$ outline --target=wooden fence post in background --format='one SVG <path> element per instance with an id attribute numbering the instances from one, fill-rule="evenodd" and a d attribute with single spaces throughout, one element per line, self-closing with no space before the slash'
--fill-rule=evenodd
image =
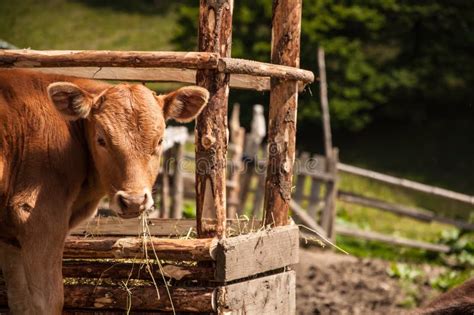
<path id="1" fill-rule="evenodd" d="M 296 178 L 296 187 L 293 200 L 301 206 L 304 197 L 304 193 L 306 177 L 308 177 L 303 173 L 298 171 L 304 168 L 306 168 L 308 160 L 309 160 L 310 156 L 308 152 L 302 152 L 299 158 L 297 159 L 296 164 L 297 169 L 295 174 Z"/>
<path id="2" fill-rule="evenodd" d="M 328 102 L 327 83 L 326 76 L 325 59 L 325 55 L 323 47 L 318 47 L 318 60 L 320 91 L 320 98 L 322 114 L 323 122 L 323 132 L 324 136 L 325 154 L 328 158 L 332 153 L 332 138 L 330 120 L 330 115 Z"/>
<path id="3" fill-rule="evenodd" d="M 288 81 L 272 78 L 271 83 L 268 140 L 268 162 L 264 204 L 265 214 L 265 224 L 286 225 L 288 221 L 289 203 L 291 199 L 292 176 L 295 157 L 295 144 L 298 91 L 298 83 L 294 81 Z M 272 42 L 271 63 L 299 67 L 300 39 L 302 0 L 273 0 L 272 32 Z"/>
<path id="4" fill-rule="evenodd" d="M 307 210 L 308 208 L 308 213 L 314 220 L 317 216 L 320 208 L 321 181 L 316 178 L 311 178 L 311 190 Z M 325 173 L 327 168 L 326 169 L 327 162 L 326 164 L 327 159 L 314 155 L 311 163 L 316 163 L 314 170 L 321 173 Z"/>
<path id="5" fill-rule="evenodd" d="M 184 191 L 183 172 L 182 166 L 184 158 L 184 143 L 178 142 L 174 144 L 173 151 L 175 161 L 174 162 L 174 169 L 172 187 L 172 199 L 171 218 L 182 218 L 183 206 Z"/>
<path id="6" fill-rule="evenodd" d="M 242 159 L 245 134 L 245 129 L 240 126 L 240 105 L 236 103 L 233 108 L 230 124 L 231 143 L 228 150 L 232 151 L 232 157 L 231 166 L 229 172 L 229 181 L 231 185 L 228 188 L 227 211 L 227 218 L 235 218 L 240 204 L 240 175 L 242 171 Z"/>
<path id="7" fill-rule="evenodd" d="M 337 175 L 338 153 L 338 149 L 334 148 L 332 152 L 331 157 L 327 161 L 327 172 L 332 175 L 333 181 L 328 182 L 326 186 L 325 205 L 323 211 L 321 215 L 321 225 L 326 232 L 327 236 L 332 240 L 335 240 L 335 227 L 336 207 L 336 203 L 338 182 Z"/>
<path id="8" fill-rule="evenodd" d="M 199 237 L 203 237 L 212 233 L 206 219 L 216 218 L 216 233 L 218 237 L 225 237 L 226 213 L 226 161 L 228 132 L 227 127 L 227 113 L 230 75 L 213 70 L 198 70 L 196 77 L 197 84 L 207 89 L 210 93 L 208 104 L 197 118 L 195 130 L 196 170 L 196 181 L 195 185 L 196 193 L 197 228 Z M 199 32 L 198 47 L 199 51 L 217 53 L 222 57 L 230 57 L 231 51 L 233 0 L 222 0 L 218 1 L 200 0 L 199 19 Z"/>
<path id="9" fill-rule="evenodd" d="M 170 173 L 169 175 L 170 170 L 171 150 L 166 150 L 163 155 L 163 170 L 161 179 L 161 183 L 160 214 L 160 218 L 169 218 L 170 214 L 170 185 L 169 181 Z"/>
<path id="10" fill-rule="evenodd" d="M 266 134 L 266 125 L 263 106 L 259 104 L 253 105 L 253 110 L 250 133 L 248 133 L 245 139 L 245 146 L 244 151 L 245 161 L 244 174 L 241 179 L 241 193 L 240 197 L 241 205 L 239 208 L 239 215 L 244 214 L 245 207 L 249 194 L 252 182 L 252 179 L 256 172 L 257 164 L 259 160 L 259 151 L 263 140 Z"/>

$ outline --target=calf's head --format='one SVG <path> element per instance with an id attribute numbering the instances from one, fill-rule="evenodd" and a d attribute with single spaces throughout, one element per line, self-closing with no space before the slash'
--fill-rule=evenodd
<path id="1" fill-rule="evenodd" d="M 126 218 L 136 217 L 153 205 L 151 189 L 158 172 L 166 120 L 173 119 L 179 122 L 187 122 L 195 118 L 206 104 L 209 96 L 208 90 L 198 87 L 184 87 L 165 95 L 157 95 L 143 85 L 135 85 L 121 84 L 110 87 L 95 95 L 85 91 L 75 84 L 64 82 L 52 83 L 48 88 L 49 97 L 59 112 L 68 120 L 75 120 L 84 119 L 86 134 L 89 148 L 100 182 L 109 195 L 111 208 L 120 216 Z"/>

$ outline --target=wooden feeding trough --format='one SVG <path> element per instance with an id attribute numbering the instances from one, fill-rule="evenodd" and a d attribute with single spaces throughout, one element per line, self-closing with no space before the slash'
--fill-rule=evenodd
<path id="1" fill-rule="evenodd" d="M 77 314 L 133 311 L 142 312 L 184 312 L 230 314 L 295 314 L 295 275 L 290 266 L 298 261 L 298 227 L 288 224 L 288 212 L 291 192 L 295 147 L 296 117 L 298 90 L 315 79 L 312 72 L 299 69 L 301 10 L 302 0 L 274 0 L 272 26 L 272 63 L 266 63 L 230 58 L 231 46 L 233 0 L 214 1 L 201 0 L 199 22 L 199 52 L 36 51 L 28 50 L 0 50 L 0 67 L 20 67 L 35 68 L 41 71 L 66 74 L 99 79 L 147 81 L 162 81 L 193 82 L 208 89 L 210 93 L 209 103 L 197 119 L 195 133 L 196 159 L 196 220 L 149 220 L 147 226 L 138 221 L 120 221 L 96 219 L 74 231 L 67 240 L 64 252 L 65 313 Z M 226 218 L 226 173 L 228 96 L 230 87 L 270 91 L 270 103 L 268 141 L 268 163 L 265 190 L 263 220 L 258 222 L 230 221 Z M 6 293 L 0 288 L 0 305 L 6 305 Z M 189 231 L 194 229 L 197 234 L 190 238 Z M 139 236 L 146 229 L 148 236 Z"/>

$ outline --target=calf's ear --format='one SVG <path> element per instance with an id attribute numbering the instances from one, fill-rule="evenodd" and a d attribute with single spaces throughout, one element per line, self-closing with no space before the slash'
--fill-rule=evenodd
<path id="1" fill-rule="evenodd" d="M 94 97 L 89 93 L 83 90 L 75 84 L 67 82 L 57 82 L 49 85 L 47 89 L 48 95 L 50 99 L 58 111 L 68 120 L 77 120 L 82 118 L 86 118 L 89 114 L 94 102 Z"/>
<path id="2" fill-rule="evenodd" d="M 179 122 L 188 122 L 194 119 L 200 113 L 207 103 L 209 98 L 209 92 L 204 88 L 196 86 L 191 86 L 187 87 L 184 87 L 165 95 L 158 96 L 159 102 L 163 107 L 164 116 L 166 120 L 173 119 Z"/>

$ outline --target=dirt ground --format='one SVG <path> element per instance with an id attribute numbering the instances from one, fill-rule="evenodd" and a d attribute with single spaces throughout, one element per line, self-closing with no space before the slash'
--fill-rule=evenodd
<path id="1" fill-rule="evenodd" d="M 392 314 L 403 314 L 410 313 L 409 308 L 403 306 L 408 299 L 415 299 L 416 304 L 424 304 L 437 294 L 427 283 L 422 281 L 407 288 L 397 279 L 391 278 L 387 273 L 390 263 L 386 261 L 374 259 L 363 259 L 327 251 L 322 252 L 312 249 L 300 249 L 300 264 L 296 267 L 297 277 L 296 302 L 298 314 L 349 314 L 354 315 L 381 314 L 385 315 Z M 434 270 L 425 270 L 429 272 L 437 272 Z"/>

